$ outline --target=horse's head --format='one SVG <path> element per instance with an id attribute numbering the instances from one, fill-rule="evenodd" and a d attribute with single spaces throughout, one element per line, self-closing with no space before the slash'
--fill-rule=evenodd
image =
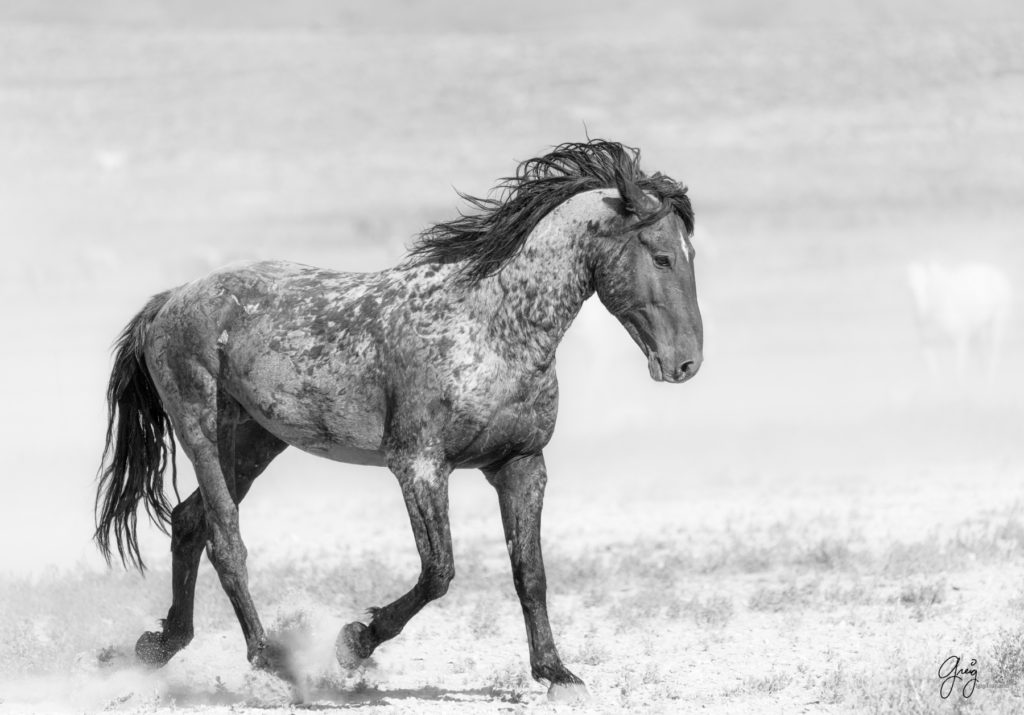
<path id="1" fill-rule="evenodd" d="M 681 383 L 694 376 L 702 364 L 703 328 L 696 293 L 694 269 L 694 252 L 690 239 L 694 219 L 684 189 L 657 174 L 653 180 L 675 187 L 674 195 L 662 198 L 657 190 L 647 194 L 637 183 L 625 178 L 618 180 L 618 196 L 604 199 L 617 213 L 616 218 L 604 225 L 591 266 L 595 289 L 604 305 L 622 324 L 647 357 L 650 374 L 654 380 Z"/>

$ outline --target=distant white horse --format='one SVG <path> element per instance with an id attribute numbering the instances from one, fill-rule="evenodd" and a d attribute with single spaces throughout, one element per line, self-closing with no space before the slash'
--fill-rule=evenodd
<path id="1" fill-rule="evenodd" d="M 1011 282 L 1005 272 L 989 264 L 971 263 L 953 266 L 932 262 L 915 262 L 908 266 L 908 277 L 913 299 L 923 356 L 932 379 L 939 380 L 945 371 L 951 369 L 955 380 L 962 381 L 969 372 L 983 372 L 989 381 L 994 377 L 1000 344 L 1004 336 L 1012 298 Z"/>

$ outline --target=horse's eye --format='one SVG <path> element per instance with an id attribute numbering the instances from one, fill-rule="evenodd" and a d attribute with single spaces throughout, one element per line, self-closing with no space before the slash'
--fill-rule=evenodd
<path id="1" fill-rule="evenodd" d="M 654 256 L 654 261 L 657 266 L 666 268 L 670 266 L 671 262 L 669 256 L 664 254 L 659 254 Z"/>

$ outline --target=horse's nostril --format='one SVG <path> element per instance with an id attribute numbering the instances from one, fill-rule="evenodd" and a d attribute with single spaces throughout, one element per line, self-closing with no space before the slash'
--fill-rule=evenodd
<path id="1" fill-rule="evenodd" d="M 690 361 L 686 361 L 681 364 L 679 370 L 679 374 L 688 376 L 693 374 L 696 370 L 696 362 L 691 360 Z"/>

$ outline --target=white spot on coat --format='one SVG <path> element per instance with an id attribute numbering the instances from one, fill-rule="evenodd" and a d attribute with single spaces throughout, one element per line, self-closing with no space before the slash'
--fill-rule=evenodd
<path id="1" fill-rule="evenodd" d="M 438 475 L 438 468 L 434 461 L 424 456 L 419 456 L 414 459 L 411 466 L 413 483 L 423 483 L 432 484 L 436 483 Z"/>
<path id="2" fill-rule="evenodd" d="M 687 241 L 685 230 L 680 230 L 680 235 L 679 235 L 682 251 L 684 258 L 687 262 L 691 262 L 691 257 L 690 250 L 688 246 Z"/>

